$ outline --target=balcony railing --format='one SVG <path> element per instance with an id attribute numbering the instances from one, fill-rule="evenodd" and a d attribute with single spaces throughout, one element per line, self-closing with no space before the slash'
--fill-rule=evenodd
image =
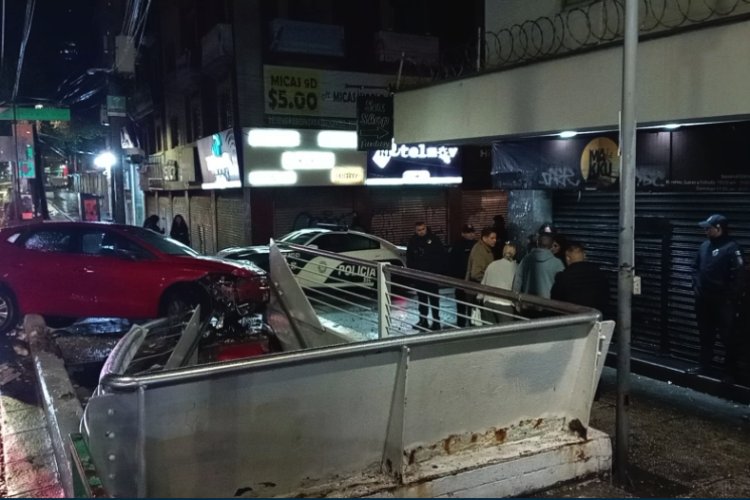
<path id="1" fill-rule="evenodd" d="M 233 39 L 231 25 L 222 23 L 214 26 L 201 40 L 201 56 L 202 68 L 204 72 L 212 72 L 222 67 L 230 65 L 233 55 Z"/>

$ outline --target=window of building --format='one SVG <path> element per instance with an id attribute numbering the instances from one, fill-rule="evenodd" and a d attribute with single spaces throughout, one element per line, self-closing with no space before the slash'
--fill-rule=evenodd
<path id="1" fill-rule="evenodd" d="M 179 139 L 180 139 L 179 128 L 179 121 L 177 117 L 172 117 L 170 120 L 169 128 L 171 148 L 175 148 L 180 144 Z"/>
<path id="2" fill-rule="evenodd" d="M 218 102 L 219 130 L 225 130 L 231 128 L 233 124 L 232 100 L 229 91 L 224 91 L 219 96 Z"/>
<path id="3" fill-rule="evenodd" d="M 329 24 L 332 22 L 332 15 L 333 9 L 332 0 L 289 0 L 288 5 L 288 14 L 289 18 L 301 21 Z"/>
<path id="4" fill-rule="evenodd" d="M 165 67 L 168 72 L 173 72 L 176 68 L 176 52 L 175 47 L 173 43 L 169 43 L 165 46 L 164 53 L 164 57 Z"/>
<path id="5" fill-rule="evenodd" d="M 154 129 L 154 141 L 155 147 L 157 152 L 163 151 L 163 132 L 161 124 L 157 122 Z"/>

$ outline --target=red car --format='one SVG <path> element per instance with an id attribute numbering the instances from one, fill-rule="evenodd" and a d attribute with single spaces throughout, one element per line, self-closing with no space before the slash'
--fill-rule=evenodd
<path id="1" fill-rule="evenodd" d="M 46 222 L 0 229 L 0 334 L 11 330 L 25 314 L 35 313 L 50 317 L 72 318 L 89 317 L 119 317 L 133 319 L 155 318 L 179 313 L 196 304 L 202 304 L 202 311 L 223 311 L 244 315 L 268 301 L 269 289 L 266 273 L 255 265 L 202 256 L 187 246 L 145 228 L 101 223 Z"/>

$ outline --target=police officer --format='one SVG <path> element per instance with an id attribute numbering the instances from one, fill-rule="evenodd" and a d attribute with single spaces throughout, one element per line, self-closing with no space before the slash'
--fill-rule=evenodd
<path id="1" fill-rule="evenodd" d="M 738 347 L 738 339 L 733 330 L 744 284 L 742 248 L 729 236 L 729 226 L 727 218 L 720 214 L 714 214 L 698 224 L 705 230 L 707 238 L 700 246 L 693 265 L 693 284 L 695 295 L 695 309 L 700 339 L 700 368 L 696 371 L 704 374 L 710 371 L 715 341 L 717 333 L 726 350 L 725 365 L 727 378 L 732 378 L 737 367 Z"/>
<path id="2" fill-rule="evenodd" d="M 415 224 L 415 231 L 407 245 L 407 267 L 414 269 L 438 274 L 444 271 L 444 260 L 445 250 L 442 243 L 438 237 L 432 233 L 425 223 L 420 221 Z M 413 329 L 424 331 L 429 330 L 437 330 L 441 328 L 439 309 L 439 285 L 428 282 L 418 281 L 415 285 L 417 292 L 418 307 L 420 319 Z M 428 322 L 428 309 L 431 309 L 433 322 L 431 326 Z"/>

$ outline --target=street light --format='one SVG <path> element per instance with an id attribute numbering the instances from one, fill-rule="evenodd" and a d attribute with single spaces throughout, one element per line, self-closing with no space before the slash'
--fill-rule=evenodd
<path id="1" fill-rule="evenodd" d="M 104 151 L 97 156 L 94 160 L 95 166 L 102 169 L 109 170 L 117 163 L 117 159 L 115 155 L 110 151 Z"/>

